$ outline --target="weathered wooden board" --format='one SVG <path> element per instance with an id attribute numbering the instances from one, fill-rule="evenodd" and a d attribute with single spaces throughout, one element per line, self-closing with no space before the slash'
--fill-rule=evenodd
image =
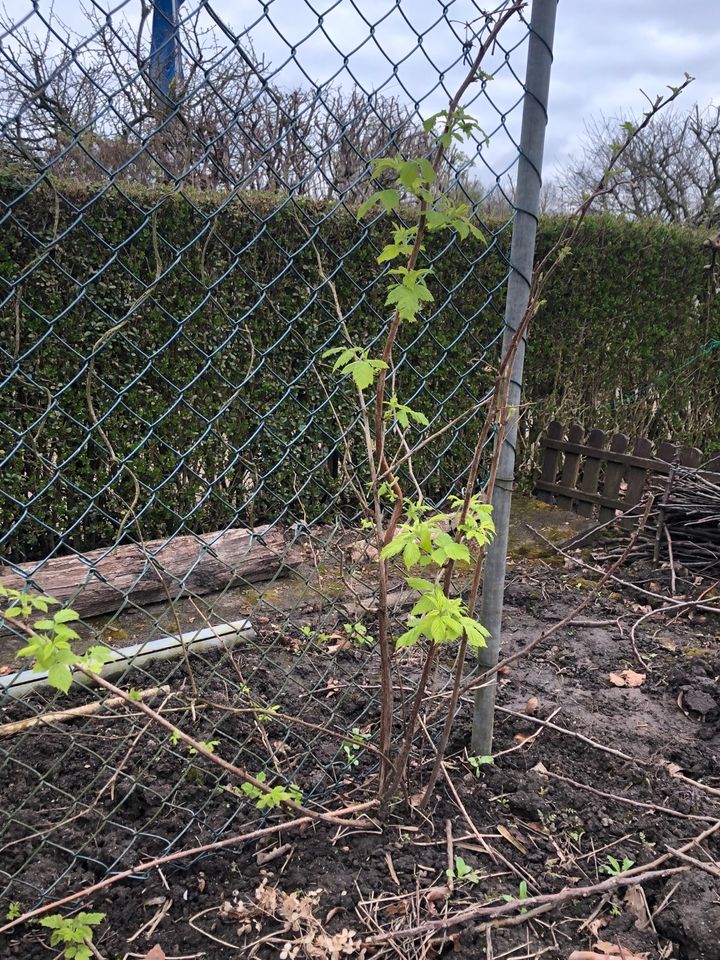
<path id="1" fill-rule="evenodd" d="M 617 511 L 627 512 L 641 501 L 648 479 L 657 474 L 669 474 L 674 460 L 683 466 L 700 469 L 699 474 L 716 482 L 720 469 L 720 457 L 706 459 L 698 448 L 684 447 L 665 441 L 660 444 L 654 458 L 652 443 L 646 438 L 637 438 L 632 455 L 628 453 L 629 439 L 621 433 L 608 438 L 601 430 L 591 430 L 585 442 L 582 428 L 571 424 L 565 440 L 565 427 L 558 421 L 552 421 L 541 441 L 543 456 L 540 476 L 535 485 L 535 492 L 539 499 L 590 517 L 597 511 L 599 522 L 611 520 Z M 632 526 L 636 519 L 634 512 L 624 519 L 624 526 Z M 605 448 L 609 438 L 609 449 Z"/>
<path id="2" fill-rule="evenodd" d="M 252 583 L 267 580 L 298 565 L 301 559 L 300 550 L 290 544 L 285 534 L 277 528 L 261 527 L 252 530 L 239 528 L 197 536 L 185 535 L 168 540 L 149 541 L 143 546 L 132 544 L 50 559 L 41 563 L 28 563 L 15 568 L 0 568 L 0 580 L 7 587 L 18 589 L 30 588 L 52 596 L 61 602 L 70 604 L 84 618 L 117 610 L 128 597 L 140 606 L 188 595 L 202 595 L 221 590 L 235 584 Z"/>

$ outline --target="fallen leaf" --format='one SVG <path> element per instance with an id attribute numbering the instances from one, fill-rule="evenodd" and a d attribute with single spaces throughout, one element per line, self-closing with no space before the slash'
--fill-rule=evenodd
<path id="1" fill-rule="evenodd" d="M 497 825 L 497 832 L 506 840 L 510 843 L 522 854 L 526 856 L 528 852 L 527 848 L 518 840 L 517 840 L 507 828 L 502 825 Z"/>
<path id="2" fill-rule="evenodd" d="M 159 944 L 155 944 L 145 956 L 142 960 L 165 960 L 166 956 L 165 952 Z"/>
<path id="3" fill-rule="evenodd" d="M 271 849 L 267 849 L 256 852 L 255 856 L 257 864 L 261 866 L 271 862 L 279 857 L 293 850 L 293 846 L 290 842 L 282 845 L 276 846 Z"/>
<path id="4" fill-rule="evenodd" d="M 632 952 L 618 944 L 612 944 L 599 941 L 596 945 L 595 950 L 589 951 L 574 951 L 569 955 L 568 960 L 619 960 L 648 960 L 648 953 L 637 954 Z M 604 948 L 604 952 L 597 952 L 599 948 Z"/>
<path id="5" fill-rule="evenodd" d="M 341 681 L 335 678 L 330 678 L 327 683 L 326 690 L 326 698 L 330 698 L 335 695 L 338 691 L 342 689 L 344 685 Z"/>
<path id="6" fill-rule="evenodd" d="M 645 674 L 638 673 L 630 669 L 626 669 L 618 673 L 610 673 L 609 678 L 611 683 L 618 687 L 625 687 L 636 688 L 641 686 L 645 680 Z"/>
<path id="7" fill-rule="evenodd" d="M 629 687 L 639 687 L 644 683 L 646 675 L 643 673 L 639 673 L 629 669 L 622 672 Z"/>
<path id="8" fill-rule="evenodd" d="M 587 926 L 592 936 L 597 938 L 600 930 L 601 929 L 608 924 L 608 920 L 603 917 L 598 917 L 588 923 Z"/>
<path id="9" fill-rule="evenodd" d="M 569 955 L 568 960 L 614 960 L 614 958 L 607 954 L 602 954 L 589 950 L 576 950 Z"/>
<path id="10" fill-rule="evenodd" d="M 636 919 L 635 925 L 637 929 L 642 930 L 650 926 L 650 919 L 644 895 L 640 884 L 627 887 L 624 898 L 630 912 L 635 915 Z"/>
<path id="11" fill-rule="evenodd" d="M 353 645 L 352 640 L 342 635 L 335 643 L 327 647 L 329 653 L 333 654 L 344 650 L 353 649 Z"/>
<path id="12" fill-rule="evenodd" d="M 527 701 L 525 708 L 525 714 L 530 716 L 534 716 L 537 712 L 539 708 L 539 699 L 535 696 L 531 696 Z"/>
<path id="13" fill-rule="evenodd" d="M 444 886 L 438 886 L 432 887 L 425 891 L 424 895 L 426 900 L 429 902 L 433 902 L 447 899 L 450 895 L 450 891 L 448 887 L 443 885 Z"/>
<path id="14" fill-rule="evenodd" d="M 594 950 L 602 951 L 605 956 L 614 957 L 620 957 L 624 960 L 648 960 L 648 953 L 637 954 L 633 952 L 619 942 L 613 943 L 601 940 L 597 940 Z"/>
<path id="15" fill-rule="evenodd" d="M 517 732 L 513 737 L 514 742 L 522 743 L 529 739 L 533 734 L 527 733 Z"/>
<path id="16" fill-rule="evenodd" d="M 380 908 L 385 913 L 391 916 L 403 916 L 407 914 L 409 906 L 408 901 L 400 900 L 402 901 L 392 902 L 386 905 L 382 905 Z"/>

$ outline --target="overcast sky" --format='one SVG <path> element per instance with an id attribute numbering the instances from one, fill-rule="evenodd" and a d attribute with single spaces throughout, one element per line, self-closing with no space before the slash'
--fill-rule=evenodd
<path id="1" fill-rule="evenodd" d="M 438 79 L 439 71 L 446 71 L 446 90 L 460 74 L 461 39 L 465 34 L 463 22 L 477 18 L 478 10 L 492 5 L 466 0 L 211 0 L 213 8 L 234 33 L 250 35 L 256 54 L 265 56 L 277 72 L 276 82 L 289 85 L 299 80 L 321 84 L 332 80 L 349 86 L 353 77 L 367 89 L 379 89 L 420 103 L 419 113 L 424 116 L 444 106 L 448 96 Z M 641 88 L 651 96 L 664 90 L 667 83 L 680 83 L 686 70 L 698 79 L 682 97 L 686 106 L 720 101 L 720 0 L 559 0 L 546 152 L 546 179 L 550 179 L 569 154 L 577 150 L 584 122 L 594 116 L 644 108 Z M 498 110 L 485 101 L 474 110 L 488 133 L 499 127 L 498 112 L 509 110 L 519 99 L 520 87 L 507 66 L 501 68 L 488 90 Z M 81 34 L 87 30 L 78 0 L 54 0 L 55 13 Z M 494 136 L 493 161 L 500 166 L 514 153 L 501 128 Z M 116 0 L 111 5 L 137 23 L 140 0 Z M 10 0 L 7 9 L 15 21 L 32 9 L 30 0 Z M 512 68 L 524 75 L 524 44 L 511 57 Z M 518 135 L 519 109 L 510 112 L 510 135 Z M 521 40 L 523 30 L 505 34 L 506 44 Z M 183 13 L 197 6 L 199 0 L 184 0 Z M 39 0 L 40 12 L 49 12 L 50 0 Z M 502 61 L 496 57 L 486 68 L 494 70 Z M 448 4 L 450 23 L 441 15 Z M 34 17 L 26 25 L 42 28 Z M 262 17 L 266 5 L 270 17 Z M 394 73 L 392 63 L 401 63 Z"/>

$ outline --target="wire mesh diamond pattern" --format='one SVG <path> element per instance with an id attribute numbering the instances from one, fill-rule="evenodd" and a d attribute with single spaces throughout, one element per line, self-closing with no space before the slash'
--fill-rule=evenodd
<path id="1" fill-rule="evenodd" d="M 384 218 L 355 215 L 371 188 L 371 161 L 389 155 L 426 155 L 431 145 L 422 121 L 445 107 L 494 16 L 471 0 L 277 1 L 232 5 L 184 0 L 176 24 L 152 37 L 161 6 L 135 0 L 74 5 L 21 2 L 0 20 L 0 564 L 0 581 L 47 591 L 53 583 L 83 616 L 83 641 L 136 650 L 118 681 L 244 768 L 299 785 L 306 803 L 321 806 L 352 786 L 358 759 L 337 731 L 369 729 L 377 713 L 377 684 L 364 652 L 372 643 L 372 549 L 362 537 L 356 487 L 365 484 L 360 417 L 347 385 L 333 376 L 322 354 L 349 334 L 370 345 L 381 341 L 388 319 L 384 296 L 387 266 L 376 262 L 388 232 Z M 185 746 L 101 690 L 81 685 L 66 698 L 41 685 L 26 694 L 6 683 L 0 694 L 0 744 L 4 817 L 0 830 L 2 900 L 31 907 L 150 858 L 233 835 L 250 814 L 231 774 L 190 756 Z M 433 268 L 435 301 L 398 344 L 396 390 L 428 417 L 432 440 L 413 458 L 411 478 L 435 504 L 461 492 L 477 429 L 477 412 L 491 390 L 502 328 L 528 27 L 523 10 L 498 41 L 465 102 L 483 130 L 449 151 L 439 175 L 453 194 L 471 204 L 484 241 L 429 241 L 423 265 Z M 0 667 L 9 675 L 22 639 L 10 631 L 0 638 Z M 149 641 L 186 637 L 172 656 L 148 654 Z M 247 625 L 199 644 L 198 631 L 241 622 Z"/>

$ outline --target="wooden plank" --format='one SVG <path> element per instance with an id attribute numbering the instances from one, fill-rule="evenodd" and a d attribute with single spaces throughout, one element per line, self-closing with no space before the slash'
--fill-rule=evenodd
<path id="1" fill-rule="evenodd" d="M 609 462 L 606 467 L 603 488 L 603 496 L 609 500 L 617 500 L 621 483 L 625 470 L 625 464 L 614 462 Z M 611 452 L 624 454 L 629 444 L 629 438 L 623 434 L 616 434 L 611 438 L 610 447 Z M 603 523 L 612 518 L 614 513 L 613 509 L 607 506 L 602 506 L 599 513 L 599 522 Z"/>
<path id="2" fill-rule="evenodd" d="M 694 447 L 682 446 L 680 449 L 680 465 L 694 469 L 700 466 L 704 459 L 704 455 L 700 449 Z"/>
<path id="3" fill-rule="evenodd" d="M 164 540 L 149 541 L 142 547 L 136 544 L 123 545 L 107 550 L 96 550 L 83 554 L 53 558 L 43 562 L 0 568 L 0 579 L 6 587 L 17 589 L 30 588 L 54 597 L 63 603 L 68 603 L 84 618 L 117 610 L 130 597 L 135 604 L 144 605 L 188 595 L 202 595 L 221 590 L 234 584 L 251 583 L 271 579 L 282 570 L 297 566 L 301 560 L 299 548 L 291 546 L 282 530 L 265 526 L 253 530 L 237 528 L 198 536 L 186 535 Z"/>
<path id="4" fill-rule="evenodd" d="M 674 461 L 679 449 L 677 445 L 672 443 L 669 441 L 662 441 L 658 448 L 658 458 L 670 464 Z"/>
<path id="5" fill-rule="evenodd" d="M 543 481 L 538 481 L 535 488 L 548 492 L 557 492 L 561 495 L 578 500 L 582 499 L 594 504 L 598 504 L 610 508 L 614 514 L 615 510 L 623 509 L 624 502 L 618 499 L 611 499 L 599 493 L 591 493 L 571 488 L 566 488 L 558 483 L 547 483 Z"/>
<path id="6" fill-rule="evenodd" d="M 544 456 L 542 474 L 535 486 L 535 496 L 546 502 L 557 502 L 559 506 L 576 510 L 582 516 L 592 516 L 596 506 L 601 505 L 602 522 L 609 520 L 616 510 L 626 511 L 641 501 L 649 475 L 655 474 L 666 475 L 672 471 L 674 463 L 680 463 L 689 469 L 698 469 L 698 475 L 716 484 L 720 473 L 720 455 L 716 455 L 703 464 L 703 453 L 696 448 L 679 446 L 666 440 L 660 444 L 657 457 L 652 457 L 652 445 L 647 438 L 638 438 L 632 454 L 627 452 L 628 440 L 624 435 L 616 434 L 610 450 L 601 449 L 606 437 L 599 429 L 591 431 L 587 443 L 582 444 L 580 427 L 571 427 L 572 435 L 565 441 L 561 422 L 554 421 L 541 441 Z M 599 480 L 603 464 L 605 464 L 605 480 L 602 494 L 598 494 Z M 583 457 L 581 483 L 577 483 L 577 462 Z M 624 474 L 628 479 L 624 497 L 618 496 Z M 624 526 L 631 527 L 635 521 L 635 513 L 622 521 Z M 557 477 L 561 454 L 564 458 L 561 478 Z"/>
<path id="7" fill-rule="evenodd" d="M 540 479 L 543 484 L 553 484 L 557 478 L 558 464 L 560 454 L 558 449 L 551 442 L 556 441 L 562 441 L 564 434 L 563 425 L 558 421 L 554 421 L 549 424 L 545 435 L 540 442 L 544 450 Z M 541 488 L 537 496 L 540 500 L 550 504 L 554 503 L 554 496 L 545 488 Z"/>
<path id="8" fill-rule="evenodd" d="M 663 459 L 645 458 L 630 454 L 623 454 L 607 450 L 603 454 L 602 459 L 609 462 L 636 466 L 662 473 L 668 473 L 671 460 L 667 462 Z M 588 448 L 584 445 L 572 444 L 566 441 L 546 440 L 543 445 L 556 447 L 561 452 L 567 451 L 580 453 L 582 455 L 588 452 Z M 670 445 L 674 452 L 676 446 Z"/>
<path id="9" fill-rule="evenodd" d="M 562 472 L 559 482 L 564 488 L 574 490 L 576 486 L 580 465 L 580 453 L 567 452 L 564 457 Z M 584 434 L 583 428 L 577 424 L 571 424 L 568 431 L 568 442 L 583 449 L 582 443 Z M 570 510 L 573 506 L 573 498 L 559 494 L 556 498 L 557 505 L 562 509 Z"/>
<path id="10" fill-rule="evenodd" d="M 592 429 L 588 437 L 587 444 L 588 449 L 583 467 L 580 489 L 586 493 L 597 493 L 601 467 L 603 460 L 606 437 L 604 432 L 598 429 Z M 589 517 L 593 515 L 594 505 L 591 501 L 578 499 L 577 510 L 579 515 Z M 602 451 L 602 454 L 595 455 L 594 450 Z"/>
<path id="11" fill-rule="evenodd" d="M 627 509 L 639 503 L 643 495 L 648 474 L 653 471 L 653 467 L 646 468 L 636 465 L 630 465 L 627 472 L 627 488 L 624 498 L 624 509 Z M 649 439 L 642 437 L 636 439 L 633 453 L 637 458 L 650 460 L 653 447 Z M 632 516 L 624 518 L 622 522 L 625 528 L 631 528 L 635 522 L 635 518 Z"/>

